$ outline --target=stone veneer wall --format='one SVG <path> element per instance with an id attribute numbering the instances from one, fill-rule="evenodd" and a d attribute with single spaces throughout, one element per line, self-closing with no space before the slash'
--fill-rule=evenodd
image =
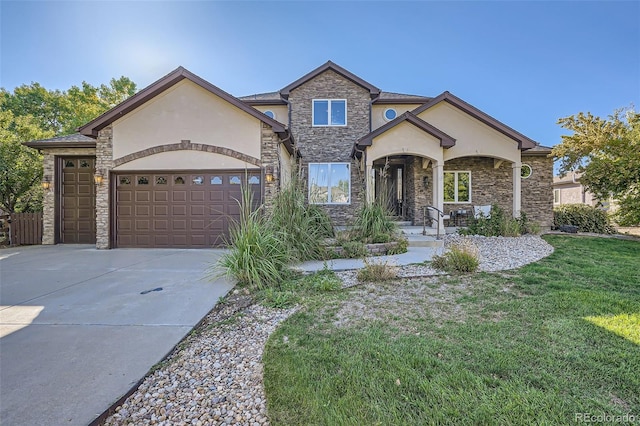
<path id="1" fill-rule="evenodd" d="M 291 106 L 291 128 L 296 144 L 300 151 L 305 185 L 308 172 L 308 162 L 344 162 L 351 163 L 351 205 L 325 205 L 326 210 L 337 225 L 347 224 L 364 202 L 365 193 L 364 174 L 359 168 L 359 163 L 351 158 L 352 147 L 357 139 L 369 133 L 370 125 L 370 92 L 331 70 L 328 70 L 299 87 L 291 91 L 289 98 Z M 312 99 L 347 99 L 347 127 L 312 127 Z"/>
<path id="2" fill-rule="evenodd" d="M 43 162 L 44 176 L 48 176 L 51 181 L 51 189 L 44 192 L 43 205 L 43 233 L 42 244 L 56 244 L 56 235 L 55 233 L 56 223 L 55 205 L 57 177 L 55 172 L 56 164 L 56 157 L 65 156 L 95 156 L 97 151 L 93 148 L 54 148 L 52 149 L 43 149 Z"/>
<path id="3" fill-rule="evenodd" d="M 494 159 L 486 157 L 465 157 L 446 161 L 444 165 L 444 171 L 471 171 L 471 203 L 444 203 L 444 213 L 449 215 L 449 211 L 463 209 L 473 212 L 473 206 L 498 204 L 503 210 L 506 216 L 511 216 L 513 213 L 513 174 L 512 163 L 505 161 L 496 170 L 494 167 Z"/>
<path id="4" fill-rule="evenodd" d="M 107 249 L 111 247 L 110 236 L 111 214 L 110 207 L 110 171 L 114 168 L 113 153 L 112 126 L 108 126 L 99 131 L 98 137 L 96 143 L 96 173 L 102 173 L 103 177 L 103 184 L 96 187 L 96 248 L 101 249 Z"/>
<path id="5" fill-rule="evenodd" d="M 422 166 L 423 161 L 422 157 L 412 157 L 407 163 L 406 177 L 407 217 L 414 225 L 422 225 L 423 217 L 423 208 L 429 205 L 433 205 L 433 169 L 431 163 L 425 170 Z M 426 175 L 429 181 L 427 188 L 424 188 L 423 179 Z"/>
<path id="6" fill-rule="evenodd" d="M 522 158 L 522 163 L 531 166 L 532 170 L 532 175 L 528 178 L 522 180 L 521 187 L 522 198 L 521 199 L 521 207 L 531 221 L 537 222 L 542 228 L 542 230 L 549 230 L 553 224 L 553 159 L 545 156 L 526 156 L 524 152 Z"/>
<path id="7" fill-rule="evenodd" d="M 272 167 L 274 179 L 272 182 L 267 182 L 265 177 L 263 176 L 264 197 L 263 202 L 267 211 L 273 206 L 273 199 L 278 192 L 280 185 L 280 165 L 278 151 L 278 146 L 280 142 L 278 135 L 274 133 L 272 129 L 269 125 L 262 123 L 261 130 L 261 158 L 263 171 L 268 167 Z"/>

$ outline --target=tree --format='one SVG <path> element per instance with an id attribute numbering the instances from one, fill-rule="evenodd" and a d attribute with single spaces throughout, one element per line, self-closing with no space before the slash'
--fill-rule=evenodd
<path id="1" fill-rule="evenodd" d="M 39 184 L 42 178 L 42 155 L 35 150 L 22 145 L 22 141 L 45 138 L 54 135 L 51 130 L 46 131 L 41 129 L 32 116 L 16 116 L 10 111 L 4 111 L 0 107 L 0 208 L 9 213 L 20 211 L 36 211 L 41 209 L 42 192 Z"/>
<path id="2" fill-rule="evenodd" d="M 583 173 L 580 180 L 584 187 L 602 200 L 611 197 L 617 200 L 619 207 L 616 219 L 620 225 L 640 225 L 640 114 L 630 108 L 619 110 L 606 119 L 584 113 L 559 119 L 558 123 L 564 128 L 572 131 L 573 135 L 562 135 L 562 143 L 553 148 L 552 153 L 560 162 L 560 172 L 564 174 L 574 169 Z"/>
<path id="3" fill-rule="evenodd" d="M 35 150 L 22 145 L 22 142 L 74 133 L 78 127 L 90 121 L 135 93 L 136 85 L 128 78 L 123 76 L 118 79 L 111 79 L 108 85 L 93 86 L 85 82 L 79 87 L 74 85 L 67 91 L 47 90 L 37 82 L 15 88 L 13 94 L 0 87 L 0 208 L 10 213 L 24 211 L 37 211 L 41 209 L 42 191 L 40 184 L 42 177 L 42 155 Z"/>

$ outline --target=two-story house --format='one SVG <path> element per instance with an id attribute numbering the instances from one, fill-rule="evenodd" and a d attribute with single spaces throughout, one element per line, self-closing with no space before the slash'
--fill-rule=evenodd
<path id="1" fill-rule="evenodd" d="M 230 221 L 237 217 L 241 186 L 248 185 L 267 208 L 280 187 L 289 181 L 293 173 L 299 173 L 307 191 L 308 202 L 323 205 L 337 225 L 346 225 L 364 203 L 383 198 L 401 219 L 421 223 L 425 205 L 444 211 L 472 210 L 473 206 L 497 204 L 514 217 L 523 212 L 546 228 L 552 224 L 552 159 L 547 156 L 551 151 L 448 92 L 432 97 L 386 92 L 330 61 L 278 91 L 236 98 L 181 67 L 79 129 L 79 134 L 26 143 L 44 153 L 45 180 L 44 229 L 43 243 L 96 243 L 98 248 L 129 247 L 207 247 L 222 244 Z"/>

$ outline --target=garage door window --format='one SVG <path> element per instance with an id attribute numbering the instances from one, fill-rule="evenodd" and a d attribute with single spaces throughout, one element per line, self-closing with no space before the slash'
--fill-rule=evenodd
<path id="1" fill-rule="evenodd" d="M 174 179 L 174 183 L 177 185 L 181 185 L 185 184 L 185 181 L 183 177 L 179 176 Z"/>
<path id="2" fill-rule="evenodd" d="M 259 177 L 255 176 L 251 176 L 249 179 L 249 184 L 256 185 L 260 184 L 260 180 Z"/>
<path id="3" fill-rule="evenodd" d="M 162 176 L 157 176 L 156 179 L 156 184 L 159 185 L 165 185 L 167 184 L 167 180 L 166 177 Z"/>
<path id="4" fill-rule="evenodd" d="M 241 184 L 241 180 L 239 176 L 231 176 L 229 181 L 231 185 L 232 184 Z"/>
<path id="5" fill-rule="evenodd" d="M 119 179 L 119 185 L 129 185 L 131 184 L 131 180 L 130 177 L 126 176 L 121 176 Z"/>
<path id="6" fill-rule="evenodd" d="M 197 176 L 193 178 L 192 181 L 195 185 L 202 185 L 204 183 L 204 179 L 203 176 Z"/>
<path id="7" fill-rule="evenodd" d="M 149 183 L 148 177 L 144 176 L 139 176 L 137 181 L 138 183 L 138 185 L 148 185 Z"/>
<path id="8" fill-rule="evenodd" d="M 215 185 L 222 185 L 223 181 L 222 182 L 222 177 L 218 176 L 212 176 L 210 179 L 210 184 Z"/>

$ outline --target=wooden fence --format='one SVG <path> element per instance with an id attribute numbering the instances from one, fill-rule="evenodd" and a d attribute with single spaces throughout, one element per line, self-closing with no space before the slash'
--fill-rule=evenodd
<path id="1" fill-rule="evenodd" d="M 10 245 L 34 245 L 42 243 L 42 236 L 43 228 L 42 213 L 14 213 L 9 216 L 8 219 L 10 238 Z"/>

